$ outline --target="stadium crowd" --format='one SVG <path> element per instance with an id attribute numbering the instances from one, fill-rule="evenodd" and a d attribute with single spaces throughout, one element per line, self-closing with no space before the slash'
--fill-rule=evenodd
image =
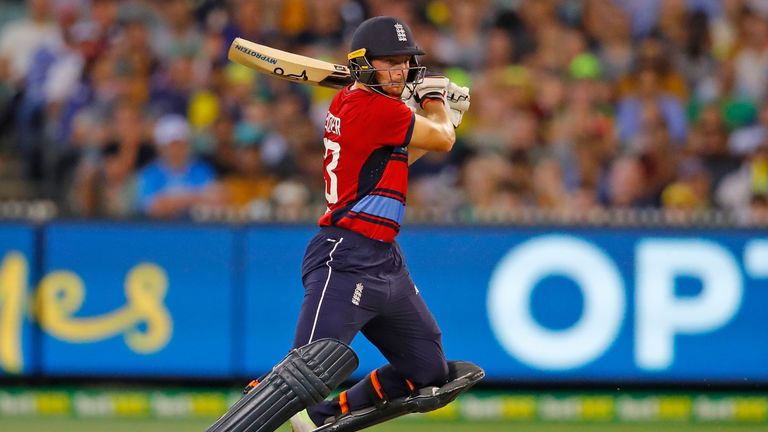
<path id="1" fill-rule="evenodd" d="M 295 84 L 261 75 L 225 60 L 227 48 L 236 36 L 285 50 L 344 64 L 350 35 L 358 23 L 372 15 L 394 15 L 409 22 L 426 53 L 421 63 L 472 89 L 472 106 L 459 130 L 457 145 L 450 154 L 430 154 L 412 166 L 409 207 L 445 214 L 538 208 L 579 214 L 602 208 L 654 208 L 686 213 L 719 208 L 752 220 L 768 218 L 768 1 L 753 0 L 228 0 L 25 0 L 20 18 L 5 21 L 0 28 L 0 121 L 5 149 L 0 157 L 23 161 L 23 175 L 39 196 L 55 199 L 66 214 L 88 217 L 185 217 L 196 207 L 226 207 L 256 213 L 271 209 L 294 211 L 323 203 L 321 124 L 334 90 Z"/>

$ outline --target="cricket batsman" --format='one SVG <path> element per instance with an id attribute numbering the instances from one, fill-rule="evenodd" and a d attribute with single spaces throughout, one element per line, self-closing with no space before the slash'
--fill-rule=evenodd
<path id="1" fill-rule="evenodd" d="M 295 432 L 352 432 L 410 413 L 431 411 L 449 403 L 484 376 L 482 369 L 469 362 L 445 360 L 439 327 L 413 281 L 396 240 L 405 213 L 409 165 L 429 151 L 450 152 L 456 139 L 455 130 L 469 106 L 469 88 L 456 86 L 443 76 L 428 76 L 416 57 L 425 54 L 417 45 L 408 26 L 396 18 L 380 16 L 364 21 L 353 34 L 348 61 L 354 83 L 340 90 L 329 107 L 324 127 L 324 170 L 327 211 L 319 220 L 320 232 L 309 242 L 301 269 L 305 294 L 295 333 L 292 351 L 271 372 L 247 386 L 245 395 L 207 431 L 212 432 L 271 432 L 288 420 Z M 358 364 L 356 354 L 347 346 L 360 331 L 382 353 L 389 363 L 369 373 L 365 378 L 330 401 L 324 399 L 354 371 Z"/>

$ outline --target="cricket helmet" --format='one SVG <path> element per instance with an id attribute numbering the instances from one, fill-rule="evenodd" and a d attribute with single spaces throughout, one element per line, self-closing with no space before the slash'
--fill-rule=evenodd
<path id="1" fill-rule="evenodd" d="M 350 72 L 355 80 L 372 87 L 375 91 L 382 92 L 375 86 L 381 86 L 376 82 L 375 75 L 376 71 L 371 64 L 371 60 L 381 57 L 394 56 L 410 56 L 406 87 L 413 86 L 424 79 L 425 67 L 419 66 L 416 56 L 425 54 L 416 44 L 412 33 L 408 25 L 394 17 L 384 16 L 378 16 L 369 19 L 360 24 L 352 36 L 351 51 L 348 56 Z"/>

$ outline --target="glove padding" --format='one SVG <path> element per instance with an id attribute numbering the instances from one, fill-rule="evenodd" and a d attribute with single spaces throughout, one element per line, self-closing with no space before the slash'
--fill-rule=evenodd
<path id="1" fill-rule="evenodd" d="M 410 97 L 404 101 L 406 105 L 412 112 L 417 113 L 421 109 L 420 104 L 416 101 L 414 96 Z"/>
<path id="2" fill-rule="evenodd" d="M 415 87 L 413 96 L 415 100 L 422 108 L 425 101 L 429 99 L 434 99 L 446 102 L 446 91 L 450 82 L 447 77 L 441 76 L 429 76 L 424 78 L 422 82 Z"/>
<path id="3" fill-rule="evenodd" d="M 468 109 L 470 105 L 470 91 L 468 87 L 461 87 L 450 81 L 446 90 L 446 97 L 449 116 L 451 121 L 455 128 L 459 126 L 462 120 L 464 114 Z"/>

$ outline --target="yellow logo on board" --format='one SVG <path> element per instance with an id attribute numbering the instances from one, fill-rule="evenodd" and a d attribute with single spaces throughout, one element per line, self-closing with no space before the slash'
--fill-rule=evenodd
<path id="1" fill-rule="evenodd" d="M 61 340 L 76 343 L 96 342 L 122 334 L 128 347 L 138 354 L 149 354 L 158 351 L 167 345 L 172 336 L 173 326 L 171 315 L 164 303 L 168 287 L 167 274 L 162 268 L 152 263 L 140 263 L 129 270 L 124 283 L 126 300 L 125 305 L 116 310 L 99 316 L 89 317 L 77 317 L 86 296 L 86 291 L 82 278 L 70 271 L 58 271 L 45 275 L 34 298 L 34 315 L 43 330 Z M 0 369 L 10 373 L 20 373 L 23 369 L 21 335 L 27 296 L 28 264 L 26 258 L 18 252 L 9 252 L 0 265 Z"/>

